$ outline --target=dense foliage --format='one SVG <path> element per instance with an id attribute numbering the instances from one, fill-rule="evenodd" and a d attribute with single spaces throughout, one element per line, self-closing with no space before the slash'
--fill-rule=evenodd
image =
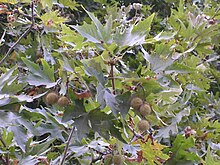
<path id="1" fill-rule="evenodd" d="M 220 47 L 220 5 L 217 0 L 199 0 L 189 1 L 177 0 L 133 1 L 83 0 L 79 1 L 67 0 L 0 0 L 0 91 L 0 164 L 38 165 L 43 164 L 59 165 L 68 164 L 118 164 L 165 164 L 169 165 L 176 164 L 197 164 L 218 165 L 220 161 L 220 66 L 219 58 Z"/>

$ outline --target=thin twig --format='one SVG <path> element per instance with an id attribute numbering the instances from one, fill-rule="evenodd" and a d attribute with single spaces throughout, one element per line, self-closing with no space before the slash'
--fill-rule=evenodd
<path id="1" fill-rule="evenodd" d="M 110 63 L 111 68 L 110 73 L 111 78 L 112 82 L 112 87 L 113 93 L 115 96 L 115 91 L 116 93 L 115 89 L 115 85 L 114 72 L 114 63 Z"/>
<path id="2" fill-rule="evenodd" d="M 63 165 L 65 161 L 67 153 L 68 148 L 73 135 L 74 129 L 75 131 L 75 126 L 73 126 L 70 133 L 66 143 L 66 145 L 64 150 L 63 157 L 61 161 L 60 165 Z"/>
<path id="3" fill-rule="evenodd" d="M 128 125 L 128 127 L 133 134 L 132 142 L 137 140 L 138 139 L 144 140 L 144 136 L 135 132 L 135 131 L 132 127 Z"/>
<path id="4" fill-rule="evenodd" d="M 97 150 L 93 148 L 90 148 L 99 154 L 100 155 L 96 158 L 93 158 L 90 164 L 91 165 L 97 162 L 97 161 L 102 159 L 104 155 L 111 154 L 112 154 L 112 150 L 111 152 L 109 148 L 108 147 L 109 150 L 104 153 Z"/>
<path id="5" fill-rule="evenodd" d="M 32 16 L 29 15 L 22 12 L 19 12 L 19 15 L 21 15 L 27 18 L 32 19 Z M 35 21 L 37 18 L 37 20 L 41 20 L 40 17 L 38 17 L 35 13 L 34 17 Z"/>
<path id="6" fill-rule="evenodd" d="M 6 30 L 5 29 L 0 40 L 0 46 L 2 42 L 3 42 L 5 34 L 6 34 Z"/>
<path id="7" fill-rule="evenodd" d="M 153 134 L 149 134 L 146 140 L 145 139 L 146 143 L 149 139 L 152 141 L 151 144 L 154 145 L 154 139 L 152 135 Z"/>
<path id="8" fill-rule="evenodd" d="M 30 26 L 18 39 L 9 49 L 6 54 L 0 62 L 0 67 L 4 62 L 7 58 L 8 58 L 10 54 L 17 45 L 21 40 L 23 38 L 30 32 L 34 24 L 34 5 L 32 1 L 31 3 L 31 11 L 32 9 L 31 14 L 31 24 Z"/>

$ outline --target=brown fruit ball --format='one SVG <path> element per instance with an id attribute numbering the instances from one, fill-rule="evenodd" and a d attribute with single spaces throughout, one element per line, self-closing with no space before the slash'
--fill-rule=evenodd
<path id="1" fill-rule="evenodd" d="M 149 122 L 146 120 L 143 120 L 139 121 L 139 122 L 137 126 L 140 131 L 143 132 L 149 129 L 150 127 Z"/>
<path id="2" fill-rule="evenodd" d="M 43 57 L 42 51 L 41 50 L 37 50 L 36 55 L 36 56 L 38 59 Z"/>
<path id="3" fill-rule="evenodd" d="M 143 103 L 143 100 L 142 99 L 138 97 L 134 97 L 131 101 L 130 106 L 131 104 L 131 107 L 137 110 L 138 110 Z"/>
<path id="4" fill-rule="evenodd" d="M 141 105 L 139 111 L 140 109 L 140 112 L 142 116 L 146 116 L 150 114 L 151 112 L 151 108 L 148 104 L 144 103 L 146 104 Z"/>
<path id="5" fill-rule="evenodd" d="M 123 156 L 119 155 L 115 155 L 113 158 L 113 164 L 116 165 L 123 165 L 124 161 L 125 161 Z"/>
<path id="6" fill-rule="evenodd" d="M 62 107 L 63 107 L 67 106 L 70 102 L 70 101 L 67 97 L 63 96 L 61 96 L 58 100 L 57 104 Z"/>
<path id="7" fill-rule="evenodd" d="M 58 96 L 55 92 L 51 92 L 47 94 L 45 100 L 46 103 L 49 104 L 53 105 L 53 104 L 57 103 L 59 97 Z"/>

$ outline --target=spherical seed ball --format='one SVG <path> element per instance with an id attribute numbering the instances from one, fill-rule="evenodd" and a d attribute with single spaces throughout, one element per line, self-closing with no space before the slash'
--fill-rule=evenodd
<path id="1" fill-rule="evenodd" d="M 41 50 L 37 50 L 36 55 L 37 58 L 42 58 L 43 56 L 43 55 Z"/>
<path id="2" fill-rule="evenodd" d="M 140 112 L 142 116 L 146 116 L 150 114 L 151 112 L 151 108 L 148 104 L 144 103 L 146 104 L 141 105 L 139 111 L 140 109 Z"/>
<path id="3" fill-rule="evenodd" d="M 150 127 L 149 122 L 146 120 L 143 120 L 139 121 L 139 122 L 137 126 L 140 131 L 143 132 L 149 129 Z"/>
<path id="4" fill-rule="evenodd" d="M 56 103 L 57 102 L 59 97 L 58 96 L 55 92 L 51 92 L 47 94 L 45 100 L 45 101 L 47 104 L 51 104 L 51 105 Z"/>
<path id="5" fill-rule="evenodd" d="M 113 158 L 113 161 L 114 165 L 123 165 L 124 161 L 125 161 L 123 156 L 119 155 L 115 155 Z"/>
<path id="6" fill-rule="evenodd" d="M 142 99 L 138 97 L 134 97 L 131 101 L 130 106 L 131 104 L 131 107 L 137 110 L 138 110 L 143 103 L 143 100 Z"/>
<path id="7" fill-rule="evenodd" d="M 70 102 L 70 101 L 67 97 L 63 96 L 61 96 L 58 100 L 57 104 L 62 107 L 63 107 L 67 106 Z"/>

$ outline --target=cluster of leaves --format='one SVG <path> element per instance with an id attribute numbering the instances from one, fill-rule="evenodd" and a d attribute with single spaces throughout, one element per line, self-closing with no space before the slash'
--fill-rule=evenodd
<path id="1" fill-rule="evenodd" d="M 0 71 L 0 164 L 65 164 L 111 164 L 115 156 L 121 155 L 124 164 L 219 164 L 220 158 L 220 101 L 219 97 L 220 71 L 219 67 L 220 15 L 219 4 L 214 0 L 185 2 L 181 0 L 168 0 L 161 2 L 129 3 L 125 1 L 112 1 L 111 3 L 106 0 L 85 1 L 59 0 L 0 0 L 0 32 L 1 36 L 0 45 L 1 54 Z M 151 106 L 152 114 L 144 116 L 133 109 L 130 104 L 132 98 L 137 96 Z M 54 92 L 69 99 L 70 103 L 64 107 L 56 104 L 51 105 L 44 99 L 49 92 Z M 138 131 L 137 123 L 143 119 L 149 121 L 150 129 L 143 132 Z M 170 12 L 159 12 L 156 5 L 166 6 Z"/>

